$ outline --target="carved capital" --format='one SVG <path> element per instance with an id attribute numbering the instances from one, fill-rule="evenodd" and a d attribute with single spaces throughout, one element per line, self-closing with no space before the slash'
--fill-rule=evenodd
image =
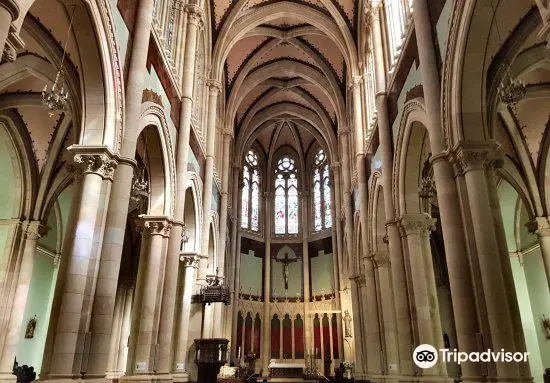
<path id="1" fill-rule="evenodd" d="M 8 41 L 7 40 L 1 57 L 1 62 L 14 62 L 17 58 L 17 51 L 15 47 Z"/>
<path id="2" fill-rule="evenodd" d="M 40 221 L 28 221 L 24 229 L 24 234 L 27 239 L 36 240 L 40 239 L 42 237 L 47 234 L 49 228 L 41 223 Z"/>
<path id="3" fill-rule="evenodd" d="M 399 220 L 399 225 L 401 229 L 406 236 L 415 234 L 420 235 L 427 235 L 435 229 L 436 220 L 428 215 L 423 213 L 417 214 L 407 214 L 402 216 Z"/>
<path id="4" fill-rule="evenodd" d="M 184 11 L 187 15 L 187 19 L 189 23 L 194 25 L 198 27 L 202 26 L 204 18 L 204 13 L 200 6 L 193 4 L 188 4 L 184 6 Z"/>
<path id="5" fill-rule="evenodd" d="M 188 268 L 186 267 L 191 267 L 197 269 L 199 265 L 200 259 L 195 253 L 191 253 L 187 254 L 181 254 L 180 257 L 180 261 L 183 267 Z"/>
<path id="6" fill-rule="evenodd" d="M 114 175 L 114 172 L 117 166 L 117 162 L 114 158 L 114 156 L 107 147 L 92 147 L 72 145 L 67 149 L 74 154 L 74 158 L 75 172 L 85 175 L 86 174 L 97 174 L 102 178 L 112 180 Z"/>
<path id="7" fill-rule="evenodd" d="M 550 236 L 550 222 L 548 218 L 546 217 L 535 217 L 533 221 L 527 223 L 526 226 L 531 233 L 535 234 L 540 237 L 545 236 Z"/>
<path id="8" fill-rule="evenodd" d="M 148 237 L 156 235 L 159 235 L 163 237 L 169 237 L 170 233 L 173 223 L 168 217 L 162 216 L 156 216 L 140 215 L 139 218 L 138 225 L 140 229 L 143 236 Z"/>
<path id="9" fill-rule="evenodd" d="M 374 254 L 373 260 L 374 260 L 375 267 L 380 268 L 384 268 L 382 267 L 389 268 L 391 265 L 391 263 L 389 255 L 387 252 L 379 251 Z"/>
<path id="10" fill-rule="evenodd" d="M 206 86 L 209 88 L 210 92 L 214 92 L 219 93 L 222 89 L 221 82 L 215 79 L 206 79 L 205 82 Z"/>
<path id="11" fill-rule="evenodd" d="M 462 141 L 456 146 L 453 149 L 449 156 L 457 174 L 463 174 L 473 170 L 483 170 L 487 165 L 489 160 L 495 159 L 495 152 L 499 145 L 493 140 L 489 140 L 487 141 Z"/>
<path id="12" fill-rule="evenodd" d="M 350 81 L 348 85 L 348 87 L 354 91 L 355 92 L 359 92 L 361 89 L 361 85 L 363 82 L 363 76 L 354 76 Z"/>

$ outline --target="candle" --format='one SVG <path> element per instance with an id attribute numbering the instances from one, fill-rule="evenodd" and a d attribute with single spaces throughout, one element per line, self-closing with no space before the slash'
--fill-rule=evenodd
<path id="1" fill-rule="evenodd" d="M 240 359 L 241 357 L 241 348 L 239 345 L 238 350 L 237 359 Z"/>
<path id="2" fill-rule="evenodd" d="M 221 361 L 222 359 L 222 352 L 221 348 L 219 349 L 218 360 Z"/>

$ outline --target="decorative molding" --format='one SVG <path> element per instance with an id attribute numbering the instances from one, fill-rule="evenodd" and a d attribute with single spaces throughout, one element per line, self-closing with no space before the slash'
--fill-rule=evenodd
<path id="1" fill-rule="evenodd" d="M 179 258 L 181 263 L 183 267 L 187 268 L 188 267 L 192 267 L 196 269 L 198 269 L 200 261 L 200 259 L 196 253 L 181 253 Z"/>
<path id="2" fill-rule="evenodd" d="M 383 267 L 387 268 L 391 267 L 391 261 L 388 253 L 386 252 L 379 251 L 375 253 L 373 258 L 374 262 L 376 268 L 383 268 Z"/>
<path id="3" fill-rule="evenodd" d="M 495 159 L 494 154 L 498 146 L 495 140 L 479 141 L 466 141 L 462 140 L 451 150 L 449 157 L 457 174 L 463 174 L 475 170 L 483 170 L 488 165 L 488 161 Z"/>
<path id="4" fill-rule="evenodd" d="M 550 236 L 550 222 L 548 218 L 549 217 L 535 217 L 533 221 L 527 223 L 526 226 L 531 233 L 535 234 L 540 237 L 546 236 Z"/>
<path id="5" fill-rule="evenodd" d="M 25 226 L 24 229 L 24 234 L 27 239 L 36 240 L 37 240 L 41 238 L 46 235 L 50 228 L 44 225 L 39 221 L 27 221 Z"/>
<path id="6" fill-rule="evenodd" d="M 159 235 L 166 238 L 169 237 L 173 223 L 172 220 L 165 216 L 156 216 L 140 215 L 138 219 L 138 225 L 141 232 L 144 237 L 149 237 L 155 235 Z"/>
<path id="7" fill-rule="evenodd" d="M 419 213 L 417 214 L 406 214 L 399 218 L 399 226 L 403 232 L 405 236 L 414 235 L 428 235 L 431 231 L 435 230 L 436 219 L 435 219 L 424 213 Z"/>
<path id="8" fill-rule="evenodd" d="M 204 13 L 200 6 L 199 6 L 195 4 L 186 4 L 184 8 L 184 12 L 187 14 L 187 18 L 188 22 L 195 25 L 201 29 L 204 23 Z"/>
<path id="9" fill-rule="evenodd" d="M 108 147 L 104 146 L 85 146 L 73 145 L 67 148 L 68 151 L 74 154 L 74 166 L 73 170 L 77 172 L 76 176 L 87 174 L 96 174 L 104 179 L 113 180 L 115 170 L 118 164 L 115 157 Z"/>

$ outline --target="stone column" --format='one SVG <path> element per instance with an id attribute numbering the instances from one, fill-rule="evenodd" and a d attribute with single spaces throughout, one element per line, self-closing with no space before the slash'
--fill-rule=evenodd
<path id="1" fill-rule="evenodd" d="M 116 290 L 124 241 L 129 202 L 131 195 L 135 163 L 134 159 L 140 123 L 141 106 L 144 81 L 143 69 L 146 64 L 152 20 L 153 0 L 140 0 L 138 7 L 128 66 L 128 76 L 125 91 L 125 132 L 121 150 L 122 157 L 117 158 L 118 166 L 115 174 L 108 207 L 98 272 L 98 280 L 90 322 L 92 337 L 90 344 L 91 363 L 88 367 L 88 374 L 100 376 L 106 372 L 110 352 L 112 319 L 114 314 Z"/>
<path id="2" fill-rule="evenodd" d="M 118 283 L 117 291 L 116 294 L 112 326 L 109 349 L 109 356 L 106 373 L 106 379 L 117 379 L 119 376 L 117 369 L 119 349 L 121 346 L 121 342 L 122 338 L 121 335 L 123 323 L 124 307 L 126 295 L 126 288 L 123 283 Z"/>
<path id="3" fill-rule="evenodd" d="M 384 359 L 385 364 L 384 369 L 389 376 L 394 376 L 398 370 L 399 360 L 397 334 L 395 319 L 395 313 L 393 303 L 393 289 L 391 277 L 391 266 L 390 257 L 387 252 L 378 250 L 373 256 L 373 261 L 375 265 L 377 277 L 380 288 L 380 305 L 382 313 L 382 319 L 384 338 L 385 342 L 384 347 Z"/>
<path id="4" fill-rule="evenodd" d="M 350 337 L 345 337 L 350 338 L 354 345 L 355 353 L 355 376 L 360 379 L 365 378 L 366 368 L 365 356 L 363 348 L 363 334 L 361 330 L 361 325 L 362 321 L 361 314 L 361 304 L 360 299 L 361 295 L 360 290 L 360 275 L 356 275 L 350 278 L 351 306 L 352 327 L 353 329 Z"/>
<path id="5" fill-rule="evenodd" d="M 411 375 L 413 372 L 411 347 L 412 341 L 411 326 L 409 314 L 409 302 L 407 294 L 407 286 L 401 239 L 396 220 L 393 196 L 393 181 L 392 177 L 393 163 L 393 146 L 388 108 L 388 98 L 386 90 L 386 74 L 384 58 L 384 46 L 382 36 L 382 26 L 380 18 L 382 9 L 382 1 L 373 2 L 372 15 L 372 30 L 374 63 L 376 79 L 376 101 L 380 147 L 382 154 L 382 177 L 388 248 L 391 264 L 391 277 L 393 289 L 393 298 L 395 309 L 396 333 L 395 338 L 397 343 L 391 346 L 387 345 L 387 349 L 397 348 L 399 357 L 399 363 L 394 371 L 388 368 L 389 375 Z"/>
<path id="6" fill-rule="evenodd" d="M 240 284 L 240 253 L 238 243 L 240 241 L 240 237 L 238 234 L 240 210 L 239 201 L 240 200 L 239 195 L 239 175 L 240 169 L 238 165 L 233 165 L 232 198 L 231 246 L 231 283 L 230 287 L 231 291 L 231 307 L 232 311 L 231 318 L 231 360 L 234 362 L 237 354 L 238 346 L 236 343 L 237 335 L 236 319 L 238 314 L 238 303 Z"/>
<path id="7" fill-rule="evenodd" d="M 381 373 L 380 356 L 381 345 L 380 340 L 380 329 L 378 307 L 377 291 L 374 266 L 374 261 L 371 256 L 363 257 L 365 285 L 364 299 L 365 303 L 363 323 L 365 323 L 365 348 L 367 364 L 367 376 L 379 375 Z"/>
<path id="8" fill-rule="evenodd" d="M 159 348 L 158 373 L 169 374 L 175 367 L 173 363 L 174 338 L 173 336 L 180 251 L 184 234 L 184 227 L 181 223 L 184 219 L 185 193 L 187 187 L 188 173 L 189 142 L 191 125 L 191 117 L 193 106 L 193 91 L 197 34 L 203 19 L 203 12 L 197 5 L 187 4 L 184 9 L 187 20 L 187 27 L 183 68 L 182 75 L 182 101 L 180 109 L 180 122 L 176 152 L 176 196 L 174 212 L 174 224 L 171 230 L 171 235 L 168 241 L 168 252 L 165 272 L 161 313 L 159 327 Z"/>
<path id="9" fill-rule="evenodd" d="M 529 223 L 528 227 L 531 232 L 537 235 L 538 241 L 539 242 L 545 269 L 547 281 L 550 289 L 550 222 L 548 217 L 536 217 L 533 221 Z"/>
<path id="10" fill-rule="evenodd" d="M 13 61 L 11 56 L 15 53 L 13 52 L 6 51 L 6 45 L 11 26 L 12 21 L 15 21 L 19 16 L 20 10 L 16 0 L 0 0 L 0 46 L 2 49 L 1 61 Z"/>
<path id="11" fill-rule="evenodd" d="M 263 338 L 261 355 L 262 371 L 262 376 L 269 376 L 269 363 L 271 346 L 271 329 L 270 306 L 270 279 L 271 275 L 270 271 L 271 261 L 271 256 L 270 252 L 271 248 L 271 227 L 272 217 L 271 213 L 272 201 L 271 193 L 265 192 L 265 204 L 264 209 L 265 213 L 265 243 L 264 266 L 264 279 L 263 283 L 264 297 L 263 318 L 264 324 L 262 328 L 262 340 Z"/>
<path id="12" fill-rule="evenodd" d="M 310 266 L 309 259 L 308 236 L 309 229 L 308 224 L 308 219 L 309 215 L 308 213 L 309 191 L 304 191 L 300 193 L 301 195 L 301 214 L 302 220 L 301 224 L 302 228 L 302 253 L 303 273 L 304 315 L 307 319 L 310 315 L 311 288 L 310 283 Z M 313 345 L 312 336 L 312 330 L 311 326 L 304 326 L 305 349 L 307 349 L 308 345 Z"/>
<path id="13" fill-rule="evenodd" d="M 217 104 L 219 92 L 221 91 L 221 85 L 218 81 L 210 79 L 206 83 L 209 89 L 208 108 L 207 131 L 206 160 L 203 193 L 203 222 L 201 236 L 201 264 L 199 268 L 199 282 L 204 281 L 206 276 L 206 264 L 208 260 L 208 246 L 209 242 L 211 217 L 210 217 L 212 197 L 215 145 Z"/>
<path id="14" fill-rule="evenodd" d="M 464 174 L 470 208 L 471 217 L 477 251 L 483 290 L 489 324 L 491 348 L 495 350 L 515 350 L 514 334 L 508 299 L 506 292 L 506 285 L 502 273 L 494 270 L 501 270 L 501 263 L 498 240 L 495 232 L 493 215 L 486 174 L 484 168 L 488 156 L 495 148 L 494 143 L 488 142 L 470 142 L 462 141 L 454 149 L 452 155 L 456 165 L 460 172 Z M 515 379 L 519 377 L 519 371 L 517 363 L 507 363 L 495 362 L 497 377 L 501 379 Z"/>
<path id="15" fill-rule="evenodd" d="M 353 270 L 352 259 L 353 249 L 351 248 L 353 245 L 353 203 L 351 185 L 351 165 L 349 159 L 350 150 L 349 137 L 349 129 L 341 129 L 340 133 L 340 137 L 342 149 L 342 168 L 343 188 L 342 192 L 343 196 L 342 206 L 344 211 L 345 221 L 345 235 L 347 243 L 347 252 L 344 256 L 344 262 L 346 265 L 348 276 L 353 276 L 356 270 Z"/>
<path id="16" fill-rule="evenodd" d="M 150 216 L 142 215 L 139 222 L 142 234 L 142 242 L 134 302 L 132 310 L 132 321 L 128 357 L 127 374 L 122 380 L 127 381 L 135 380 L 148 381 L 153 379 L 151 375 L 156 371 L 155 363 L 157 348 L 157 334 L 155 330 L 156 317 L 160 303 L 159 294 L 162 285 L 163 255 L 173 222 L 165 216 Z"/>
<path id="17" fill-rule="evenodd" d="M 184 281 L 183 290 L 181 296 L 181 303 L 179 309 L 180 313 L 180 320 L 177 335 L 177 343 L 175 349 L 175 372 L 173 376 L 175 382 L 186 381 L 188 380 L 187 366 L 188 338 L 192 294 L 195 283 L 195 277 L 199 262 L 199 258 L 194 254 L 183 254 L 179 257 L 184 270 Z"/>
<path id="18" fill-rule="evenodd" d="M 334 187 L 333 189 L 334 203 L 333 219 L 336 230 L 337 250 L 335 257 L 337 257 L 338 272 L 337 276 L 338 284 L 338 289 L 344 285 L 343 281 L 346 277 L 346 269 L 344 259 L 342 239 L 343 236 L 341 222 L 342 213 L 341 192 L 340 162 L 334 162 L 330 165 L 333 173 Z"/>
<path id="19" fill-rule="evenodd" d="M 226 132 L 223 136 L 223 160 L 220 211 L 219 230 L 218 253 L 218 265 L 220 269 L 220 276 L 222 277 L 226 274 L 224 269 L 225 265 L 227 227 L 228 207 L 228 194 L 230 146 L 231 146 L 232 132 Z M 213 338 L 221 338 L 223 334 L 223 313 L 224 303 L 213 303 L 214 315 Z"/>
<path id="20" fill-rule="evenodd" d="M 116 370 L 121 377 L 126 371 L 127 359 L 128 354 L 129 342 L 128 343 L 131 327 L 131 322 L 132 306 L 134 295 L 134 286 L 128 285 L 126 289 L 126 294 L 124 303 L 121 333 L 120 336 L 120 342 L 118 350 L 118 355 L 116 365 Z"/>
<path id="21" fill-rule="evenodd" d="M 440 100 L 441 88 L 429 11 L 427 0 L 417 0 L 413 10 L 414 22 L 417 39 L 425 101 L 429 124 L 428 128 L 432 155 L 432 164 L 440 211 L 440 216 L 451 291 L 458 344 L 461 351 L 469 352 L 478 351 L 476 335 L 479 331 L 479 325 L 477 318 L 476 302 L 473 285 L 467 244 L 464 232 L 458 190 L 451 165 L 446 159 L 446 144 L 441 123 L 441 104 Z M 468 362 L 461 365 L 463 379 L 478 381 L 482 378 L 481 364 Z"/>
<path id="22" fill-rule="evenodd" d="M 411 274 L 411 279 L 414 297 L 414 311 L 416 315 L 418 335 L 418 344 L 431 344 L 437 349 L 443 348 L 443 342 L 437 294 L 435 287 L 435 276 L 433 270 L 433 264 L 429 241 L 430 232 L 435 228 L 435 220 L 423 212 L 416 214 L 406 214 L 400 218 L 399 223 L 403 231 L 408 249 Z M 435 375 L 446 376 L 446 366 L 444 362 L 440 361 L 437 368 L 423 370 L 423 375 Z"/>
<path id="23" fill-rule="evenodd" d="M 12 373 L 13 363 L 21 337 L 21 328 L 24 322 L 28 318 L 24 318 L 28 295 L 33 273 L 33 269 L 37 240 L 47 233 L 47 227 L 42 225 L 40 221 L 25 221 L 23 230 L 24 241 L 20 255 L 20 264 L 18 272 L 15 277 L 17 282 L 11 308 L 7 307 L 9 314 L 9 319 L 6 330 L 6 336 L 0 344 L 3 344 L 1 351 L 0 370 L 0 380 L 16 380 Z"/>
<path id="24" fill-rule="evenodd" d="M 63 280 L 58 282 L 56 294 L 59 306 L 53 313 L 58 312 L 56 325 L 52 326 L 54 333 L 53 347 L 50 361 L 49 378 L 68 378 L 81 375 L 88 361 L 83 359 L 85 344 L 91 340 L 86 339 L 90 324 L 90 317 L 92 313 L 93 291 L 96 281 L 97 255 L 94 251 L 95 230 L 104 230 L 97 227 L 97 220 L 101 210 L 101 200 L 105 197 L 102 193 L 104 179 L 112 181 L 117 164 L 110 150 L 105 147 L 94 147 L 72 146 L 68 149 L 75 154 L 74 161 L 77 171 L 77 178 L 81 179 L 73 200 L 71 217 L 69 221 L 63 251 L 63 257 L 66 261 L 65 271 L 58 273 Z M 116 293 L 116 285 L 112 288 Z M 106 349 L 109 344 L 107 338 Z"/>

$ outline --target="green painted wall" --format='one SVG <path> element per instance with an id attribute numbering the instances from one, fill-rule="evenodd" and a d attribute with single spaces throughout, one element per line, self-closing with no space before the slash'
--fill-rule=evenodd
<path id="1" fill-rule="evenodd" d="M 332 253 L 324 254 L 324 251 L 319 251 L 319 255 L 315 257 L 310 258 L 311 286 L 313 296 L 314 295 L 318 295 L 322 293 L 334 292 L 334 285 L 333 262 Z"/>
<path id="2" fill-rule="evenodd" d="M 256 295 L 260 295 L 262 291 L 262 259 L 254 256 L 254 252 L 250 250 L 249 254 L 241 254 L 241 289 L 242 293 L 247 294 L 251 293 Z"/>
<path id="3" fill-rule="evenodd" d="M 547 368 L 550 367 L 550 340 L 546 339 L 542 326 L 541 321 L 543 315 L 549 316 L 550 310 L 550 294 L 547 283 L 542 256 L 540 249 L 536 249 L 525 256 L 523 269 L 527 283 L 528 294 L 531 305 L 534 323 L 534 330 L 537 338 L 543 365 Z M 542 375 L 534 377 L 540 380 Z"/>
<path id="4" fill-rule="evenodd" d="M 446 53 L 446 45 L 448 36 L 450 20 L 452 10 L 453 0 L 446 0 L 446 1 L 439 18 L 436 24 L 436 30 L 438 43 L 440 50 L 442 60 L 444 60 Z"/>
<path id="5" fill-rule="evenodd" d="M 2 154 L 0 164 L 0 179 L 4 181 L 4 185 L 13 185 L 10 187 L 4 187 L 0 188 L 0 219 L 3 219 L 18 218 L 13 216 L 13 210 L 14 198 L 16 197 L 14 185 L 16 185 L 15 173 L 18 171 L 13 168 L 12 161 L 10 156 L 15 156 L 14 147 L 4 125 L 0 123 L 0 153 Z M 21 182 L 18 180 L 17 184 Z"/>
<path id="6" fill-rule="evenodd" d="M 20 332 L 20 340 L 16 356 L 20 365 L 26 364 L 34 367 L 36 372 L 40 373 L 43 352 L 47 334 L 48 320 L 50 314 L 55 282 L 57 275 L 57 270 L 54 266 L 51 258 L 36 251 L 34 261 L 32 278 L 23 321 Z M 24 338 L 27 325 L 30 319 L 36 316 L 37 324 L 33 338 L 28 339 Z"/>
<path id="7" fill-rule="evenodd" d="M 517 258 L 513 258 L 511 261 L 512 269 L 520 313 L 527 350 L 529 353 L 529 362 L 532 374 L 535 382 L 542 382 L 543 368 L 535 327 L 535 321 L 533 317 L 532 307 L 532 303 L 529 296 L 526 277 L 524 271 Z"/>

